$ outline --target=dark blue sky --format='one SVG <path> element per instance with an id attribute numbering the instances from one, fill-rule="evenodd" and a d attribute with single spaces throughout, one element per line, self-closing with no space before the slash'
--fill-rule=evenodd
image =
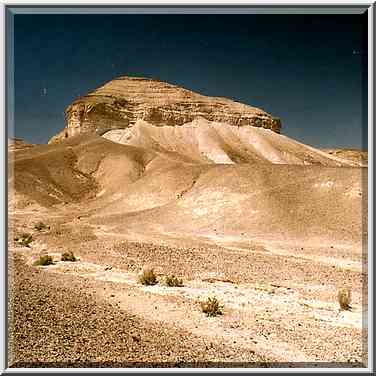
<path id="1" fill-rule="evenodd" d="M 14 22 L 15 74 L 15 135 L 36 143 L 44 143 L 64 127 L 63 110 L 76 98 L 121 75 L 134 75 L 155 78 L 179 85 L 206 95 L 228 97 L 261 108 L 282 119 L 283 134 L 316 147 L 366 147 L 362 141 L 362 125 L 366 131 L 366 66 L 365 15 L 15 15 Z"/>

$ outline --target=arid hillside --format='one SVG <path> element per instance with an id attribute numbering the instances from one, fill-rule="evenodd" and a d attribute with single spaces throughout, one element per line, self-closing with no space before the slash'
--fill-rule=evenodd
<path id="1" fill-rule="evenodd" d="M 354 167 L 355 162 L 348 162 L 324 153 L 267 130 L 230 127 L 224 124 L 198 120 L 175 129 L 171 127 L 154 127 L 144 122 L 138 123 L 123 135 L 118 131 L 111 131 L 102 137 L 95 135 L 73 137 L 56 145 L 45 145 L 17 151 L 10 166 L 10 184 L 14 184 L 15 206 L 36 203 L 46 208 L 73 203 L 84 205 L 86 210 L 94 210 L 99 214 L 125 216 L 110 221 L 120 231 L 140 226 L 140 230 L 160 228 L 165 232 L 189 233 L 193 236 L 202 234 L 224 236 L 245 234 L 254 237 L 278 236 L 297 237 L 304 239 L 322 238 L 360 241 L 362 234 L 362 204 L 365 193 L 363 188 L 366 170 Z M 128 224 L 122 229 L 122 220 Z M 116 143 L 105 138 L 117 139 Z"/>

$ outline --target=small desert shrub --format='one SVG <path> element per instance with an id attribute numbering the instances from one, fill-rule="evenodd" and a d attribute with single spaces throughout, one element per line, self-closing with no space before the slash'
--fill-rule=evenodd
<path id="1" fill-rule="evenodd" d="M 169 275 L 165 276 L 164 282 L 167 286 L 172 287 L 182 287 L 183 285 L 183 280 L 178 278 L 174 275 Z"/>
<path id="2" fill-rule="evenodd" d="M 202 312 L 203 312 L 209 317 L 214 317 L 218 315 L 222 315 L 223 313 L 223 305 L 221 305 L 216 297 L 208 297 L 207 301 L 201 302 L 201 306 Z"/>
<path id="3" fill-rule="evenodd" d="M 39 222 L 34 225 L 34 229 L 38 231 L 42 231 L 51 228 L 44 223 L 40 221 L 41 222 Z"/>
<path id="4" fill-rule="evenodd" d="M 53 260 L 51 256 L 47 255 L 41 255 L 38 260 L 35 261 L 34 265 L 38 266 L 42 266 L 51 265 L 53 264 Z"/>
<path id="5" fill-rule="evenodd" d="M 341 309 L 344 310 L 348 310 L 352 307 L 350 307 L 351 295 L 351 290 L 348 288 L 343 288 L 339 290 L 338 295 L 338 301 Z"/>
<path id="6" fill-rule="evenodd" d="M 28 233 L 23 233 L 20 235 L 15 237 L 14 239 L 19 245 L 29 247 L 29 245 L 33 240 L 32 235 Z"/>
<path id="7" fill-rule="evenodd" d="M 61 257 L 61 261 L 69 261 L 73 262 L 77 261 L 77 259 L 73 253 L 72 251 L 66 251 L 68 252 L 64 252 Z"/>
<path id="8" fill-rule="evenodd" d="M 140 283 L 144 285 L 154 285 L 158 283 L 156 275 L 153 269 L 151 268 L 147 268 L 143 269 L 138 278 L 139 283 Z"/>

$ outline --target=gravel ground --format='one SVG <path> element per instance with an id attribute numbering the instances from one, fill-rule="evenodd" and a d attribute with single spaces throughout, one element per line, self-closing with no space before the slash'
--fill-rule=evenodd
<path id="1" fill-rule="evenodd" d="M 301 288 L 295 285 L 294 289 L 301 289 L 308 298 L 316 298 L 329 301 L 333 301 L 333 292 L 306 288 L 311 284 L 316 284 L 322 282 L 336 290 L 342 286 L 351 286 L 354 298 L 361 295 L 365 276 L 358 272 L 343 269 L 339 267 L 317 263 L 310 260 L 304 260 L 297 257 L 280 256 L 267 253 L 261 248 L 255 246 L 250 252 L 230 250 L 218 247 L 173 247 L 158 245 L 114 240 L 108 239 L 107 241 L 95 240 L 86 241 L 85 247 L 73 240 L 71 244 L 62 240 L 60 245 L 56 238 L 52 238 L 47 233 L 42 240 L 48 244 L 59 244 L 63 250 L 69 249 L 86 261 L 111 266 L 128 272 L 137 273 L 146 265 L 153 265 L 157 272 L 168 274 L 176 274 L 187 280 L 206 278 L 213 273 L 237 283 L 274 283 L 288 286 L 297 282 L 301 283 Z M 360 304 L 360 300 L 355 302 Z"/>
<path id="2" fill-rule="evenodd" d="M 162 325 L 143 320 L 108 303 L 101 300 L 90 287 L 90 282 L 80 278 L 49 273 L 39 268 L 27 267 L 20 256 L 16 255 L 11 271 L 10 300 L 10 310 L 11 314 L 9 339 L 10 345 L 10 367 L 204 367 L 227 367 L 231 366 L 252 367 L 266 367 L 265 360 L 248 350 L 237 349 L 207 343 L 197 336 Z M 250 363 L 244 364 L 232 363 L 240 358 L 248 359 Z M 217 363 L 219 358 L 225 363 Z"/>
<path id="3" fill-rule="evenodd" d="M 214 273 L 219 274 L 224 278 L 239 283 L 273 283 L 287 285 L 296 282 L 300 283 L 307 297 L 329 301 L 333 299 L 332 292 L 325 294 L 322 290 L 306 289 L 311 284 L 324 284 L 336 290 L 344 286 L 351 286 L 353 297 L 362 295 L 366 278 L 363 273 L 344 269 L 339 266 L 330 265 L 300 258 L 301 249 L 296 251 L 296 257 L 268 253 L 262 246 L 250 244 L 250 251 L 232 250 L 214 246 L 174 247 L 152 244 L 126 241 L 108 238 L 104 241 L 95 235 L 96 226 L 91 226 L 84 220 L 74 220 L 71 215 L 58 218 L 50 218 L 45 222 L 52 226 L 50 231 L 32 234 L 35 240 L 50 250 L 55 252 L 72 251 L 86 261 L 111 266 L 137 274 L 145 265 L 153 265 L 159 272 L 177 274 L 187 280 L 204 278 L 209 274 Z M 22 227 L 22 222 L 17 220 L 17 227 Z M 361 301 L 353 301 L 360 305 Z M 84 248 L 81 243 L 86 243 Z M 295 285 L 295 289 L 300 288 Z"/>
<path id="4" fill-rule="evenodd" d="M 176 310 L 169 313 L 162 322 L 157 320 L 153 309 L 150 315 L 144 314 L 150 307 L 142 307 L 140 312 L 135 309 L 135 304 L 148 304 L 143 293 L 133 303 L 126 293 L 121 305 L 116 303 L 117 295 L 122 289 L 120 285 L 70 274 L 52 273 L 40 268 L 26 266 L 25 261 L 37 256 L 44 249 L 57 256 L 65 251 L 72 251 L 83 262 L 105 268 L 109 267 L 135 276 L 146 265 L 153 265 L 158 274 L 175 274 L 185 281 L 200 282 L 214 276 L 230 281 L 231 287 L 244 286 L 261 289 L 271 302 L 258 301 L 258 306 L 251 310 L 253 317 L 248 323 L 254 336 L 264 338 L 268 347 L 281 341 L 305 353 L 313 361 L 325 362 L 330 361 L 344 362 L 343 366 L 359 366 L 362 359 L 362 333 L 359 329 L 336 326 L 338 317 L 330 325 L 324 322 L 331 311 L 307 309 L 302 316 L 299 310 L 286 313 L 290 303 L 296 304 L 301 299 L 309 304 L 336 304 L 337 289 L 341 286 L 351 286 L 354 304 L 360 305 L 364 277 L 361 273 L 300 258 L 269 253 L 263 247 L 255 245 L 248 251 L 200 245 L 180 247 L 125 241 L 116 236 L 101 235 L 101 230 L 95 235 L 96 226 L 90 226 L 83 218 L 77 221 L 71 216 L 40 218 L 51 227 L 48 231 L 37 232 L 19 217 L 14 222 L 16 230 L 33 232 L 33 241 L 30 248 L 14 247 L 12 240 L 9 245 L 16 257 L 10 310 L 14 317 L 11 334 L 12 366 L 17 367 L 189 367 L 253 367 L 272 367 L 295 366 L 266 362 L 267 357 L 280 358 L 253 348 L 245 349 L 234 331 L 234 338 L 237 344 L 214 340 L 212 334 L 200 337 L 204 330 L 197 330 L 198 322 L 186 301 L 179 303 L 174 296 L 168 297 L 172 305 L 177 304 Z M 153 296 L 154 305 L 161 309 L 164 305 L 163 297 Z M 211 332 L 217 336 L 231 330 L 218 324 L 218 331 Z M 238 325 L 236 314 L 230 313 L 224 317 Z M 298 296 L 283 303 L 284 294 Z M 186 325 L 175 325 L 176 320 L 187 321 Z M 296 364 L 307 368 L 310 364 Z M 184 316 L 178 318 L 179 309 Z M 251 340 L 244 336 L 245 344 Z M 327 362 L 321 366 L 331 366 Z"/>

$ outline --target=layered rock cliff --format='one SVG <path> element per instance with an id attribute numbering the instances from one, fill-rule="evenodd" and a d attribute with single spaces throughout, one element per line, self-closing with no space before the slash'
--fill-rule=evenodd
<path id="1" fill-rule="evenodd" d="M 163 82 L 150 79 L 124 76 L 113 80 L 89 94 L 74 101 L 66 110 L 66 117 L 67 125 L 62 131 L 51 139 L 50 143 L 58 142 L 66 138 L 82 133 L 97 133 L 102 134 L 110 130 L 132 127 L 139 120 L 143 120 L 155 126 L 180 126 L 197 118 L 202 117 L 210 121 L 222 122 L 234 126 L 250 126 L 266 128 L 279 133 L 281 128 L 281 121 L 260 109 L 236 102 L 225 98 L 209 97 Z"/>

